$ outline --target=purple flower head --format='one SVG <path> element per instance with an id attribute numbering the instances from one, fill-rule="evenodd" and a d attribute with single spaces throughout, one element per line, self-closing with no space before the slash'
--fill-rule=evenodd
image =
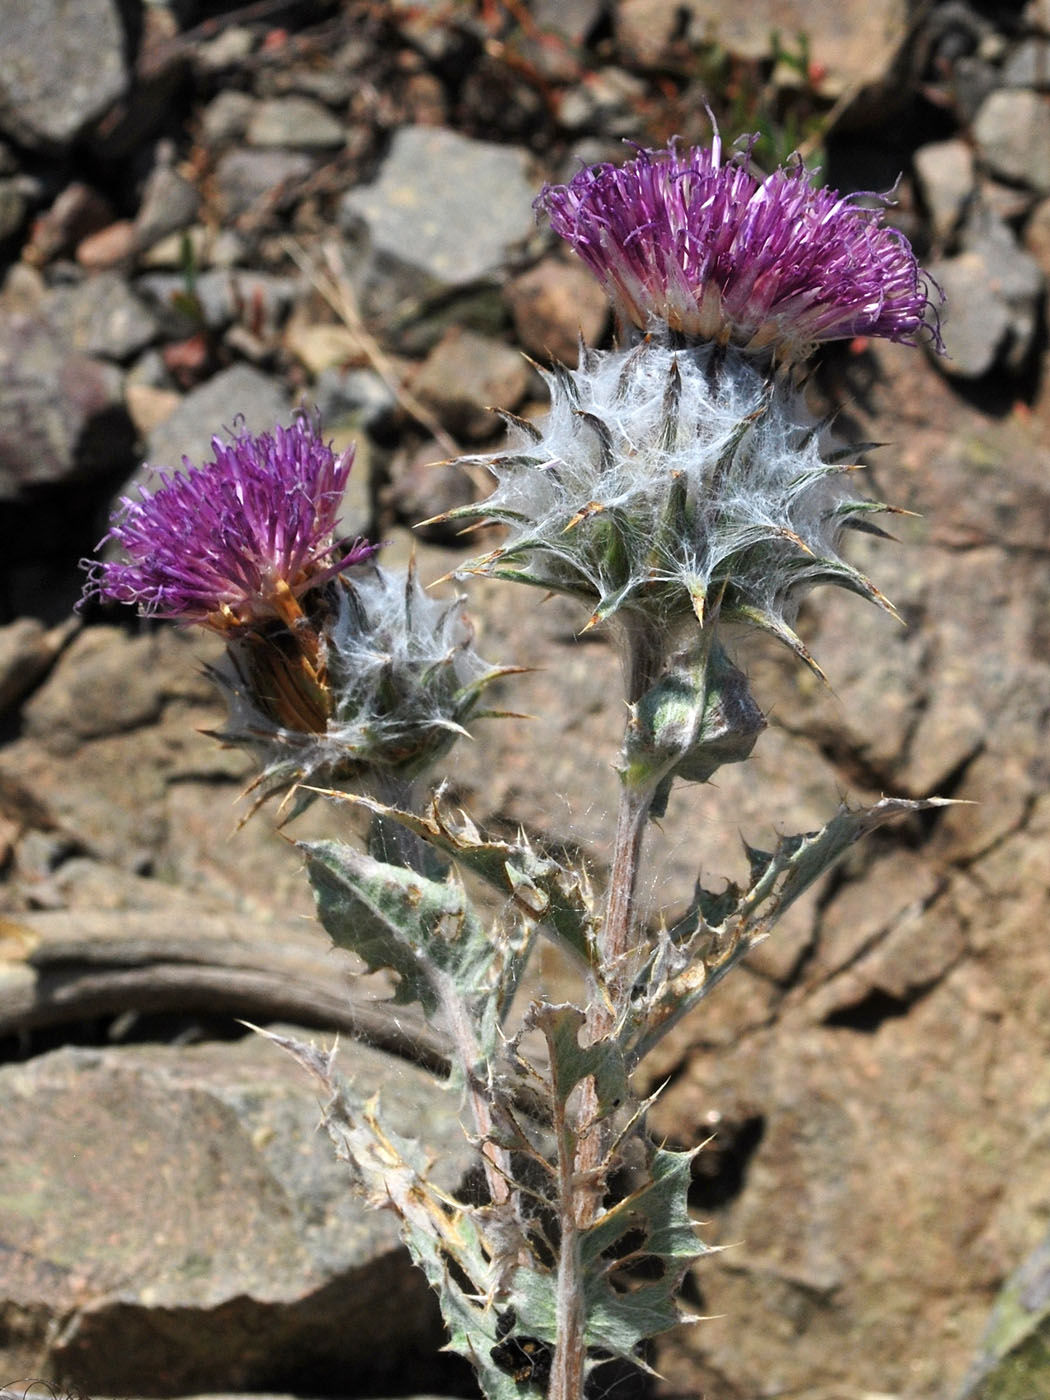
<path id="1" fill-rule="evenodd" d="M 730 343 L 755 352 L 773 346 L 781 357 L 798 358 L 823 341 L 871 335 L 912 344 L 925 328 L 939 347 L 936 311 L 910 245 L 902 234 L 881 224 L 882 208 L 867 208 L 831 190 L 811 188 L 802 160 L 761 180 L 750 172 L 752 143 L 724 162 L 717 133 L 710 148 L 643 150 L 621 167 L 604 164 L 583 169 L 566 185 L 546 186 L 537 201 L 557 234 L 566 239 L 603 284 L 621 318 L 646 332 L 658 322 L 690 338 Z"/>
<path id="2" fill-rule="evenodd" d="M 90 573 L 84 596 L 137 604 L 144 614 L 201 623 L 224 633 L 293 614 L 302 595 L 372 555 L 376 547 L 358 539 L 348 549 L 336 539 L 336 520 L 353 459 L 352 449 L 337 458 L 312 424 L 299 420 L 291 426 L 255 436 L 241 429 L 228 444 L 218 437 L 212 439 L 213 460 L 197 468 L 185 460 L 185 474 L 158 473 L 160 486 L 137 500 L 124 497 L 100 546 L 113 539 L 124 551 L 124 561 L 84 562 Z"/>

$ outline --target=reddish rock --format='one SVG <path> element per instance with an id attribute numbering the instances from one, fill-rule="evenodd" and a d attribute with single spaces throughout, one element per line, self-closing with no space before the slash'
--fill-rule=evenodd
<path id="1" fill-rule="evenodd" d="M 567 261 L 562 255 L 552 255 L 543 259 L 533 268 L 510 281 L 505 292 L 517 337 L 528 352 L 541 362 L 558 361 L 571 367 L 576 366 L 580 338 L 590 345 L 600 343 L 611 315 L 608 299 L 592 275 L 577 260 Z"/>
<path id="2" fill-rule="evenodd" d="M 133 220 L 119 220 L 80 241 L 76 249 L 76 258 L 79 264 L 87 270 L 92 271 L 126 266 L 133 261 L 138 245 L 136 228 Z"/>

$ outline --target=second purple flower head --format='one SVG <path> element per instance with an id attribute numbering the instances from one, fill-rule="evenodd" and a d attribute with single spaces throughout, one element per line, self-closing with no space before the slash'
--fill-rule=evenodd
<path id="1" fill-rule="evenodd" d="M 173 476 L 159 471 L 159 488 L 139 499 L 123 498 L 106 539 L 119 545 L 125 558 L 91 563 L 86 594 L 137 605 L 143 614 L 199 623 L 225 633 L 280 618 L 287 622 L 301 596 L 375 553 L 375 547 L 359 539 L 348 547 L 337 542 L 337 521 L 353 458 L 352 450 L 337 457 L 312 424 L 302 419 L 258 436 L 240 430 L 228 444 L 218 437 L 212 438 L 213 461 Z"/>
<path id="2" fill-rule="evenodd" d="M 646 332 L 662 324 L 690 339 L 730 343 L 752 352 L 772 348 L 781 359 L 801 358 L 820 342 L 868 335 L 913 344 L 925 329 L 939 344 L 936 309 L 907 238 L 882 223 L 882 208 L 869 208 L 831 190 L 813 188 L 802 162 L 760 180 L 750 169 L 750 147 L 724 161 L 718 135 L 709 148 L 643 150 L 621 167 L 605 164 L 584 168 L 566 185 L 547 186 L 537 201 L 557 234 L 566 239 L 599 279 L 623 320 Z"/>

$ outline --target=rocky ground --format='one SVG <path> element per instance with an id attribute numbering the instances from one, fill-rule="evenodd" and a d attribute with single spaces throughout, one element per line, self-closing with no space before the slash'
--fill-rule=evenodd
<path id="1" fill-rule="evenodd" d="M 892 218 L 912 237 L 949 297 L 948 360 L 874 342 L 836 348 L 815 389 L 849 436 L 889 444 L 868 456 L 879 495 L 909 509 L 897 543 L 857 551 L 907 621 L 905 630 L 848 598 L 816 597 L 803 625 L 834 689 L 761 650 L 745 657 L 771 721 L 751 763 L 675 798 L 654 849 L 662 905 L 685 899 L 696 872 L 734 871 L 740 843 L 823 820 L 841 796 L 941 794 L 971 801 L 873 838 L 673 1040 L 652 1075 L 667 1081 L 652 1127 L 674 1143 L 714 1136 L 697 1161 L 694 1205 L 708 1242 L 732 1246 L 695 1271 L 688 1302 L 710 1318 L 659 1345 L 654 1399 L 1037 1400 L 1050 1394 L 1045 1235 L 1050 1208 L 1050 759 L 1050 494 L 1044 285 L 1050 270 L 1050 6 L 939 0 L 763 0 L 731 8 L 711 0 L 428 0 L 424 3 L 0 0 L 0 1219 L 0 1384 L 39 1374 L 97 1396 L 254 1392 L 339 1396 L 473 1393 L 385 1217 L 362 1213 L 316 1127 L 317 1107 L 295 1068 L 239 1029 L 237 1018 L 344 1032 L 344 1062 L 428 1131 L 455 1181 L 466 1156 L 455 1114 L 428 1082 L 429 1029 L 407 1016 L 390 1022 L 313 929 L 295 853 L 264 812 L 234 830 L 245 760 L 202 735 L 220 716 L 202 668 L 207 641 L 72 606 L 112 503 L 144 459 L 162 466 L 206 454 L 210 434 L 240 418 L 259 431 L 307 403 L 359 454 L 346 519 L 407 559 L 411 526 L 485 488 L 440 460 L 499 441 L 491 406 L 538 410 L 543 384 L 520 352 L 573 361 L 577 337 L 608 334 L 602 295 L 535 223 L 530 204 L 542 182 L 638 140 L 707 139 L 709 103 L 728 137 L 759 129 L 767 165 L 800 146 L 841 189 L 897 189 Z M 602 640 L 576 640 L 573 611 L 485 586 L 471 594 L 483 656 L 542 669 L 505 684 L 504 700 L 535 719 L 489 725 L 455 754 L 454 795 L 496 828 L 518 825 L 603 867 L 620 717 L 615 660 Z M 453 567 L 461 542 L 434 526 L 413 534 L 426 578 Z M 311 810 L 292 833 L 330 832 L 331 815 Z"/>

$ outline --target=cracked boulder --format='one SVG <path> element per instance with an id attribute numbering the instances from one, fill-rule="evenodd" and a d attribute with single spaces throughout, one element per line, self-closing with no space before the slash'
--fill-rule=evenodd
<path id="1" fill-rule="evenodd" d="M 329 1391 L 340 1375 L 371 1391 L 425 1385 L 454 1372 L 435 1356 L 444 1336 L 430 1291 L 399 1245 L 393 1216 L 365 1209 L 323 1129 L 313 1087 L 301 1068 L 273 1044 L 254 1038 L 184 1047 L 153 1045 L 61 1050 L 0 1068 L 2 1185 L 0 1195 L 0 1375 L 41 1374 L 93 1394 L 168 1395 L 220 1390 Z M 438 1181 L 452 1189 L 466 1168 L 470 1150 L 454 1108 L 421 1070 L 351 1042 L 342 1060 L 346 1074 L 382 1092 L 384 1109 L 397 1130 L 412 1133 L 424 1121 Z"/>

